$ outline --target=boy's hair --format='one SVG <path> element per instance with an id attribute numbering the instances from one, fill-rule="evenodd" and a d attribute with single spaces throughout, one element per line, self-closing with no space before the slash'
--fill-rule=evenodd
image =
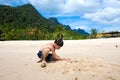
<path id="1" fill-rule="evenodd" d="M 55 43 L 59 46 L 62 47 L 64 43 L 63 44 L 63 39 L 57 39 L 53 42 Z"/>

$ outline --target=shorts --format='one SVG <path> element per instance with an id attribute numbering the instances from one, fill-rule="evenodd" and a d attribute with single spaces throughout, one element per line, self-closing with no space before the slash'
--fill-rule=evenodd
<path id="1" fill-rule="evenodd" d="M 52 54 L 48 54 L 47 58 L 46 56 L 46 61 L 51 61 L 52 59 Z M 43 54 L 42 51 L 39 51 L 37 54 L 39 58 L 42 58 Z"/>

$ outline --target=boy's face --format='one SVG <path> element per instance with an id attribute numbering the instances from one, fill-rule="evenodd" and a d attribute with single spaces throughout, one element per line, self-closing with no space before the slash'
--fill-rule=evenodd
<path id="1" fill-rule="evenodd" d="M 55 45 L 55 49 L 60 49 L 61 47 L 56 44 Z"/>

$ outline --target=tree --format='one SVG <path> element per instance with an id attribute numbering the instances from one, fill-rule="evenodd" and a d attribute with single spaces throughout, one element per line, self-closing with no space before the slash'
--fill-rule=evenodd
<path id="1" fill-rule="evenodd" d="M 93 38 L 92 39 L 96 38 L 97 33 L 97 29 L 96 28 L 92 28 L 91 30 L 91 34 L 87 37 L 89 38 Z"/>
<path id="2" fill-rule="evenodd" d="M 56 30 L 55 31 L 54 36 L 55 40 L 57 38 L 64 38 L 65 34 L 64 35 L 65 29 L 65 28 L 61 26 L 58 26 Z"/>

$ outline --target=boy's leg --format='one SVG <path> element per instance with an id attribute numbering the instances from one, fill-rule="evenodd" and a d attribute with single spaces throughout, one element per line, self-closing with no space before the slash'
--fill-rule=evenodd
<path id="1" fill-rule="evenodd" d="M 37 54 L 40 60 L 38 61 L 37 62 L 37 63 L 42 62 L 42 55 L 43 57 L 42 51 L 39 51 Z"/>
<path id="2" fill-rule="evenodd" d="M 45 61 L 46 61 L 46 59 L 48 55 L 50 50 L 49 49 L 45 49 L 41 52 L 43 52 L 42 60 Z"/>
<path id="3" fill-rule="evenodd" d="M 49 49 L 45 49 L 41 52 L 43 52 L 42 61 L 41 67 L 43 68 L 46 67 L 46 59 L 48 55 L 50 50 Z"/>

